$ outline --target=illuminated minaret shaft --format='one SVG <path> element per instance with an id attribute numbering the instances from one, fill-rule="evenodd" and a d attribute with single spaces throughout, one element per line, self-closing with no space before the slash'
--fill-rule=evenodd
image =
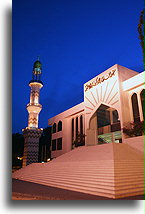
<path id="1" fill-rule="evenodd" d="M 28 105 L 27 106 L 27 110 L 29 115 L 28 120 L 28 128 L 27 126 L 24 130 L 23 128 L 23 134 L 25 139 L 24 148 L 23 163 L 23 167 L 31 163 L 38 162 L 38 157 L 39 143 L 39 139 L 42 133 L 42 129 L 40 129 L 38 128 L 38 124 L 39 114 L 42 108 L 42 106 L 39 102 L 40 90 L 43 86 L 43 84 L 41 80 L 41 75 L 42 65 L 38 59 L 34 64 L 33 69 L 32 75 L 32 79 L 29 83 L 30 89 L 31 87 L 30 97 L 30 101 Z"/>
<path id="2" fill-rule="evenodd" d="M 27 110 L 29 114 L 28 123 L 28 127 L 32 129 L 37 128 L 38 128 L 38 119 L 40 111 L 41 111 L 42 107 L 39 103 L 39 96 L 40 90 L 43 85 L 41 83 L 35 82 L 30 82 L 29 85 L 31 88 L 30 98 L 30 102 L 27 106 Z"/>

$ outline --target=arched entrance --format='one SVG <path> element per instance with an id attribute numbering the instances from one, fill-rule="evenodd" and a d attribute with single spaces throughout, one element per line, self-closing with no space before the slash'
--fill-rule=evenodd
<path id="1" fill-rule="evenodd" d="M 94 113 L 89 122 L 89 128 L 86 132 L 87 137 L 86 138 L 87 145 L 105 144 L 108 143 L 120 143 L 122 142 L 121 127 L 119 118 L 117 110 L 113 108 L 103 104 L 101 104 L 95 113 Z"/>

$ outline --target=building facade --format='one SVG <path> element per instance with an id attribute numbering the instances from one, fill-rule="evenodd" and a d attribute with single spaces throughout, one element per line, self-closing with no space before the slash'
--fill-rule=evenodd
<path id="1" fill-rule="evenodd" d="M 132 123 L 138 123 L 144 121 L 144 109 L 143 105 L 144 101 L 144 93 L 145 87 L 144 72 L 140 73 L 137 72 L 116 64 L 89 81 L 84 84 L 84 102 L 81 103 L 53 117 L 48 120 L 48 125 L 52 125 L 52 146 L 51 144 L 52 158 L 57 157 L 71 150 L 75 147 L 80 146 L 92 146 L 97 144 L 114 143 L 129 143 L 134 139 L 128 137 L 124 131 L 124 127 L 131 129 Z M 138 140 L 139 142 L 143 142 L 143 137 L 140 133 Z"/>

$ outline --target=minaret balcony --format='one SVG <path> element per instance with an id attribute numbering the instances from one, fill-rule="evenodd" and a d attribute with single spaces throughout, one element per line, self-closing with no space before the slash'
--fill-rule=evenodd
<path id="1" fill-rule="evenodd" d="M 42 88 L 43 86 L 43 82 L 39 80 L 32 80 L 29 82 L 29 86 L 31 87 L 35 86 L 34 87 Z"/>
<path id="2" fill-rule="evenodd" d="M 39 114 L 40 110 L 41 112 L 42 106 L 41 104 L 33 103 L 34 104 L 29 103 L 27 106 L 27 111 L 30 113 L 38 113 Z"/>

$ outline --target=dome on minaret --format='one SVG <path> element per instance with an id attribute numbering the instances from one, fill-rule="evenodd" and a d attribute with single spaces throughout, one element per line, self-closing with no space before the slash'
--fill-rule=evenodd
<path id="1" fill-rule="evenodd" d="M 38 59 L 34 62 L 33 67 L 32 76 L 32 80 L 28 83 L 34 82 L 38 82 L 42 84 L 43 85 L 42 81 L 41 80 L 41 74 L 42 68 L 42 64 L 39 59 L 39 56 Z"/>
<path id="2" fill-rule="evenodd" d="M 33 68 L 38 68 L 42 69 L 42 65 L 40 61 L 38 60 L 34 62 L 34 64 Z"/>
<path id="3" fill-rule="evenodd" d="M 33 73 L 37 75 L 37 74 L 41 74 L 42 67 L 42 63 L 40 61 L 38 56 L 38 59 L 34 62 L 33 69 Z"/>

